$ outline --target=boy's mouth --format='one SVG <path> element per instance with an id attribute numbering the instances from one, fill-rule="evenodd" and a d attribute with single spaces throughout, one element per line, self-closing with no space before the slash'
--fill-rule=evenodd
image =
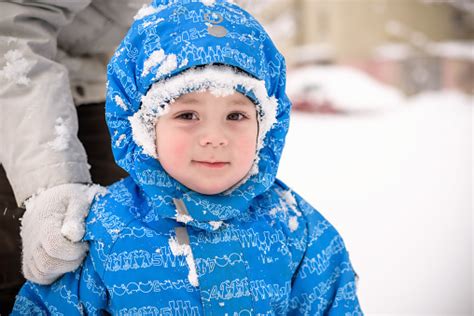
<path id="1" fill-rule="evenodd" d="M 201 161 L 193 160 L 192 162 L 200 166 L 211 168 L 222 168 L 230 164 L 229 162 L 223 162 L 215 161 L 217 162 Z"/>

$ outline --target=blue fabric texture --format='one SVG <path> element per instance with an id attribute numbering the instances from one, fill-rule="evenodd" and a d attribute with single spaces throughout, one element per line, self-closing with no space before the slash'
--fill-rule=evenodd
<path id="1" fill-rule="evenodd" d="M 116 161 L 130 176 L 110 186 L 106 195 L 96 197 L 87 218 L 85 240 L 89 242 L 90 250 L 83 264 L 75 271 L 66 274 L 49 287 L 26 282 L 17 298 L 12 315 L 97 315 L 105 312 L 120 315 L 362 315 L 356 294 L 355 275 L 342 239 L 332 225 L 315 209 L 275 177 L 289 124 L 290 103 L 285 93 L 285 61 L 259 23 L 250 15 L 234 4 L 218 0 L 211 4 L 193 0 L 184 1 L 155 1 L 149 9 L 150 14 L 136 20 L 109 63 L 106 114 Z M 156 159 L 146 154 L 134 141 L 129 118 L 140 109 L 141 99 L 154 83 L 195 67 L 210 64 L 222 64 L 235 67 L 264 82 L 269 97 L 274 97 L 278 100 L 277 121 L 266 135 L 263 148 L 259 151 L 258 173 L 253 175 L 229 194 L 204 195 L 191 191 L 169 176 Z M 176 68 L 164 73 L 158 64 L 145 71 L 147 60 L 158 50 L 176 58 Z M 177 240 L 180 228 L 184 232 L 193 257 L 173 253 L 170 241 Z M 185 224 L 176 220 L 178 201 L 192 219 Z M 190 275 L 194 267 L 199 284 L 192 284 Z"/>

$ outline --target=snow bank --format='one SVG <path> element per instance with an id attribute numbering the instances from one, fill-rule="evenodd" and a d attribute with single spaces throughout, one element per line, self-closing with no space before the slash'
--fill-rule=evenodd
<path id="1" fill-rule="evenodd" d="M 447 90 L 443 91 L 427 91 L 407 99 L 407 104 L 421 111 L 426 110 L 432 110 L 431 116 L 439 112 L 434 112 L 434 110 L 447 110 L 451 114 L 453 113 L 465 115 L 469 113 L 474 113 L 472 110 L 474 103 L 473 97 L 458 91 L 451 91 Z M 440 115 L 445 116 L 441 111 Z"/>
<path id="2" fill-rule="evenodd" d="M 340 232 L 349 250 L 353 265 L 360 277 L 358 288 L 361 302 L 367 315 L 391 314 L 396 315 L 435 315 L 442 311 L 446 315 L 469 315 L 472 298 L 472 199 L 473 97 L 458 92 L 442 91 L 425 93 L 401 101 L 397 107 L 378 115 L 362 116 L 325 116 L 294 112 L 279 170 L 278 177 L 319 210 Z M 341 84 L 340 94 L 347 93 Z"/>
<path id="3" fill-rule="evenodd" d="M 305 96 L 306 98 L 329 101 L 336 109 L 352 111 L 381 110 L 387 108 L 396 106 L 403 102 L 403 95 L 396 89 L 378 82 L 362 72 L 352 68 L 341 66 L 312 66 L 293 70 L 288 73 L 287 92 L 291 100 L 294 100 L 300 96 Z"/>
<path id="4" fill-rule="evenodd" d="M 465 41 L 452 41 L 450 42 L 444 42 L 432 43 L 426 46 L 427 51 L 436 56 L 452 59 L 457 59 L 468 60 L 474 63 L 474 41 L 467 42 Z"/>
<path id="5" fill-rule="evenodd" d="M 407 44 L 401 43 L 386 43 L 375 48 L 373 56 L 377 59 L 399 61 L 404 60 L 408 58 L 414 54 L 414 50 Z"/>

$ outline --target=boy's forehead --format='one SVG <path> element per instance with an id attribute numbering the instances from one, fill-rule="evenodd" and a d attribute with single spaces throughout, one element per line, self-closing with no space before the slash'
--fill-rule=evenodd
<path id="1" fill-rule="evenodd" d="M 213 100 L 215 99 L 221 101 L 219 100 L 225 101 L 226 104 L 234 105 L 245 105 L 254 106 L 253 102 L 248 97 L 241 93 L 237 91 L 229 95 L 223 96 L 211 93 L 207 90 L 205 91 L 196 91 L 187 93 L 182 95 L 175 99 L 175 102 L 183 104 L 198 104 L 208 99 Z"/>

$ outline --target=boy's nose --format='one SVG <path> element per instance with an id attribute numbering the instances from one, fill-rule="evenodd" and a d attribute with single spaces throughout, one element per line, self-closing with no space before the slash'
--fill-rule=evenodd
<path id="1" fill-rule="evenodd" d="M 202 136 L 199 141 L 200 145 L 205 147 L 206 146 L 219 147 L 228 145 L 228 141 L 227 138 L 222 135 L 215 134 L 211 135 L 212 134 L 208 134 Z"/>

